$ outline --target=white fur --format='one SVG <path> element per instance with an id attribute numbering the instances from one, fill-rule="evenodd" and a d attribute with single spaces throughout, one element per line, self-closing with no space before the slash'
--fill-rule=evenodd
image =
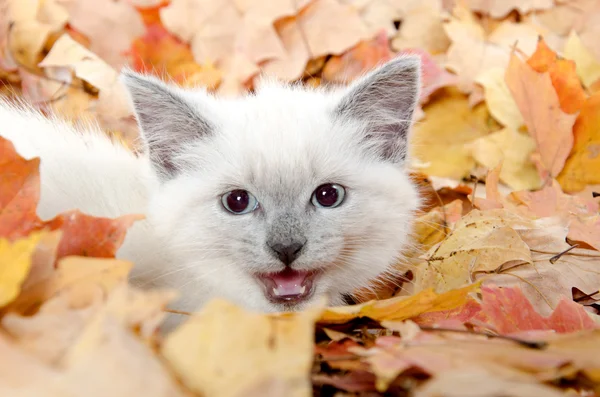
<path id="1" fill-rule="evenodd" d="M 14 142 L 19 153 L 27 157 L 41 156 L 42 195 L 38 210 L 42 218 L 50 218 L 63 211 L 76 208 L 93 215 L 111 217 L 132 213 L 146 214 L 148 219 L 137 223 L 129 233 L 118 255 L 136 262 L 132 279 L 141 286 L 167 286 L 179 289 L 182 295 L 175 308 L 192 311 L 212 297 L 220 296 L 252 309 L 270 311 L 303 307 L 286 308 L 269 303 L 251 272 L 283 270 L 281 265 L 268 250 L 264 239 L 277 218 L 291 214 L 297 218 L 308 239 L 306 250 L 293 265 L 297 269 L 325 268 L 325 273 L 317 280 L 315 297 L 326 293 L 333 304 L 341 304 L 341 294 L 350 293 L 384 272 L 397 260 L 407 243 L 414 212 L 419 203 L 418 195 L 402 164 L 382 160 L 375 151 L 364 150 L 364 123 L 354 119 L 338 120 L 330 116 L 342 95 L 268 83 L 262 86 L 255 95 L 236 99 L 215 99 L 203 93 L 185 93 L 187 100 L 200 109 L 215 130 L 210 137 L 189 142 L 179 150 L 178 161 L 186 165 L 181 174 L 162 183 L 156 175 L 147 156 L 138 157 L 106 138 L 96 125 L 73 127 L 55 118 L 49 120 L 33 111 L 0 103 L 0 134 Z M 220 196 L 235 188 L 247 189 L 260 200 L 260 210 L 246 215 L 232 215 L 222 208 Z M 316 208 L 309 203 L 315 187 L 328 181 L 348 187 L 343 205 L 333 209 Z"/>

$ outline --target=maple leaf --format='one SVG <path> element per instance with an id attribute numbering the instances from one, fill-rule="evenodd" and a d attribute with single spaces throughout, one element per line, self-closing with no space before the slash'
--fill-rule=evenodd
<path id="1" fill-rule="evenodd" d="M 425 118 L 415 125 L 411 138 L 411 144 L 413 148 L 413 156 L 420 162 L 419 170 L 429 175 L 448 177 L 459 179 L 470 174 L 475 162 L 468 144 L 496 129 L 493 119 L 490 123 L 489 113 L 484 105 L 479 105 L 473 109 L 469 105 L 467 98 L 450 88 L 445 95 L 424 107 Z"/>
<path id="2" fill-rule="evenodd" d="M 423 313 L 435 311 L 441 311 L 455 308 L 464 304 L 467 300 L 469 293 L 477 291 L 479 284 L 475 283 L 459 289 L 454 289 L 439 295 L 431 289 L 424 290 L 413 296 L 409 297 L 396 297 L 379 301 L 375 300 L 352 306 L 327 308 L 322 314 L 319 320 L 319 324 L 338 324 L 345 323 L 356 318 L 367 317 L 377 321 L 384 321 L 408 319 Z"/>
<path id="3" fill-rule="evenodd" d="M 541 157 L 542 164 L 549 171 L 551 176 L 557 176 L 562 169 L 573 145 L 572 128 L 577 115 L 565 113 L 561 108 L 560 100 L 554 87 L 549 72 L 540 73 L 513 54 L 506 72 L 506 81 L 522 114 L 529 133 L 534 139 Z M 537 101 L 537 97 L 544 97 L 545 101 Z"/>
<path id="4" fill-rule="evenodd" d="M 516 24 L 509 21 L 504 22 L 488 35 L 472 13 L 460 6 L 456 6 L 453 13 L 453 17 L 443 26 L 452 43 L 447 53 L 447 67 L 458 75 L 459 79 L 458 87 L 464 92 L 471 93 L 475 86 L 475 82 L 481 74 L 493 68 L 504 68 L 508 65 L 512 48 L 517 40 L 517 47 L 527 54 L 533 53 L 539 35 L 535 29 L 527 25 Z"/>
<path id="5" fill-rule="evenodd" d="M 221 83 L 221 72 L 210 65 L 201 66 L 195 62 L 189 46 L 171 34 L 160 24 L 155 23 L 147 26 L 145 35 L 135 40 L 132 45 L 133 69 L 139 72 L 155 74 L 159 76 L 170 76 L 174 81 L 183 86 L 192 86 L 201 85 L 213 90 Z"/>
<path id="6" fill-rule="evenodd" d="M 303 312 L 277 317 L 245 311 L 225 301 L 213 300 L 204 306 L 201 312 L 191 318 L 167 337 L 161 349 L 162 354 L 175 372 L 190 389 L 203 395 L 210 396 L 268 395 L 305 396 L 310 395 L 311 387 L 308 376 L 313 359 L 314 323 L 322 309 L 318 307 Z"/>
<path id="7" fill-rule="evenodd" d="M 499 179 L 507 185 L 516 190 L 529 189 L 536 189 L 541 187 L 541 181 L 536 168 L 529 158 L 536 148 L 533 138 L 510 128 L 505 128 L 499 131 L 478 139 L 473 142 L 472 147 L 472 154 L 474 159 L 480 164 L 490 169 L 494 168 L 498 164 L 502 163 L 502 169 L 500 170 Z"/>
<path id="8" fill-rule="evenodd" d="M 78 211 L 71 211 L 60 215 L 48 222 L 47 226 L 52 230 L 60 229 L 63 233 L 63 237 L 58 248 L 57 258 L 73 255 L 96 257 L 114 257 L 118 249 L 122 244 L 125 238 L 127 231 L 135 221 L 145 218 L 140 215 L 126 215 L 115 219 L 95 217 L 84 214 Z"/>
<path id="9" fill-rule="evenodd" d="M 393 49 L 399 51 L 409 48 L 419 48 L 433 54 L 444 53 L 450 45 L 450 41 L 444 30 L 443 23 L 444 19 L 443 16 L 444 6 L 441 0 L 431 0 L 425 3 L 417 1 L 402 2 L 397 2 L 399 6 L 402 3 L 401 18 L 396 18 L 402 21 L 401 25 L 393 39 L 391 44 Z"/>
<path id="10" fill-rule="evenodd" d="M 31 267 L 32 257 L 41 236 L 38 234 L 33 234 L 26 238 L 17 240 L 11 243 L 5 239 L 0 239 L 0 262 L 2 265 L 0 272 L 0 308 L 10 303 L 16 298 L 20 291 L 21 286 L 25 280 Z"/>
<path id="11" fill-rule="evenodd" d="M 39 157 L 27 160 L 20 156 L 16 151 L 13 144 L 8 140 L 0 137 L 0 171 L 2 175 L 9 176 L 0 178 L 0 237 L 13 238 L 25 236 L 40 224 L 36 212 L 37 205 L 40 195 Z"/>
<path id="12" fill-rule="evenodd" d="M 519 264 L 528 263 L 532 261 L 530 249 L 515 229 L 530 225 L 530 221 L 504 210 L 499 209 L 484 211 L 474 210 L 459 220 L 453 230 L 445 240 L 430 249 L 424 256 L 427 264 L 418 280 L 420 288 L 434 287 L 437 291 L 445 291 L 462 286 L 471 281 L 475 272 L 496 272 L 508 267 Z"/>
<path id="13" fill-rule="evenodd" d="M 561 173 L 556 177 L 560 184 L 566 191 L 572 192 L 581 191 L 587 184 L 600 184 L 600 157 L 598 152 L 600 149 L 600 91 L 587 99 L 582 108 L 573 128 L 574 141 L 573 148 L 566 161 Z"/>
<path id="14" fill-rule="evenodd" d="M 322 78 L 327 81 L 342 83 L 349 82 L 362 75 L 376 66 L 392 58 L 392 54 L 390 50 L 386 33 L 382 30 L 374 40 L 361 42 L 340 56 L 334 56 L 327 61 L 322 71 Z"/>
<path id="15" fill-rule="evenodd" d="M 67 11 L 69 15 L 69 24 L 76 30 L 82 33 L 89 39 L 90 49 L 93 53 L 100 57 L 109 65 L 116 68 L 120 68 L 128 63 L 127 53 L 133 40 L 144 33 L 144 27 L 141 17 L 134 7 L 127 0 L 79 0 L 75 1 L 65 0 L 54 0 L 59 2 Z"/>
<path id="16" fill-rule="evenodd" d="M 589 329 L 594 329 L 599 327 L 582 306 L 563 296 L 550 316 L 545 318 L 540 315 L 518 287 L 508 288 L 499 288 L 492 285 L 482 286 L 482 294 L 483 298 L 482 309 L 487 317 L 494 326 L 495 330 L 502 334 L 509 334 L 522 331 L 537 330 L 553 330 L 561 333 L 565 333 Z"/>
<path id="17" fill-rule="evenodd" d="M 565 45 L 564 52 L 565 57 L 574 61 L 577 73 L 585 87 L 594 91 L 595 89 L 596 83 L 600 84 L 600 63 L 586 46 L 575 32 L 572 31 Z"/>

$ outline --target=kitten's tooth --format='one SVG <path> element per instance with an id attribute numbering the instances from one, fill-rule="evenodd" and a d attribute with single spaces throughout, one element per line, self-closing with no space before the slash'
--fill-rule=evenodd
<path id="1" fill-rule="evenodd" d="M 278 296 L 280 296 L 280 292 L 279 294 L 278 288 L 274 287 L 275 288 L 272 288 L 273 295 Z"/>
<path id="2" fill-rule="evenodd" d="M 304 294 L 306 289 L 306 286 L 302 286 L 302 287 L 299 292 L 299 294 Z"/>

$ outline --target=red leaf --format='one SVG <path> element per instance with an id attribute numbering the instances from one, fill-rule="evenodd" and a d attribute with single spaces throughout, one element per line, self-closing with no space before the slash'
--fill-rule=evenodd
<path id="1" fill-rule="evenodd" d="M 482 306 L 483 311 L 500 334 L 507 334 L 524 331 L 539 330 L 553 330 L 560 333 L 564 333 L 597 328 L 596 324 L 589 316 L 582 306 L 564 297 L 550 316 L 546 317 L 541 316 L 518 287 L 504 288 L 493 286 L 482 286 L 483 301 Z"/>

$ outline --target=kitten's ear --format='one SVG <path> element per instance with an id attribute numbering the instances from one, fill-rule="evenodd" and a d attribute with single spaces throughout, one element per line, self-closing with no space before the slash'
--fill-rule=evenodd
<path id="1" fill-rule="evenodd" d="M 364 135 L 365 143 L 376 150 L 380 156 L 386 160 L 397 162 L 402 162 L 405 158 L 407 153 L 408 137 L 412 124 L 412 119 L 420 94 L 420 84 L 421 62 L 419 56 L 401 56 L 390 61 L 361 78 L 350 86 L 342 97 L 335 110 L 338 116 L 345 118 L 355 119 L 365 123 Z"/>
<path id="2" fill-rule="evenodd" d="M 213 126 L 201 113 L 199 101 L 188 98 L 183 90 L 175 86 L 169 85 L 154 77 L 142 75 L 129 70 L 124 70 L 121 74 L 120 79 L 128 89 L 139 125 L 153 165 L 163 179 L 167 179 L 174 176 L 179 169 L 177 162 L 177 156 L 188 144 L 213 133 Z"/>

